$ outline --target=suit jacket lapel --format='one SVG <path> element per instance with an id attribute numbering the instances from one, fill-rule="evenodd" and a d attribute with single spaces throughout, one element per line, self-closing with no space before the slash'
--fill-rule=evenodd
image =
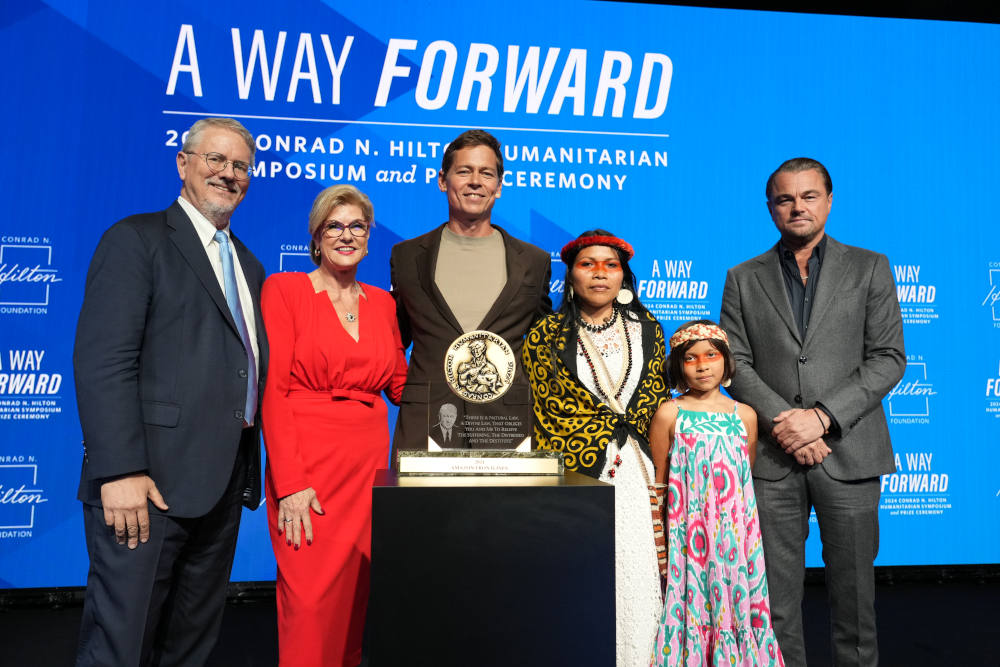
<path id="1" fill-rule="evenodd" d="M 417 265 L 417 274 L 424 293 L 430 296 L 430 300 L 445 320 L 456 330 L 457 334 L 462 334 L 463 330 L 437 286 L 434 279 L 438 255 L 440 247 L 443 225 L 432 235 L 430 240 L 419 249 L 415 257 Z"/>
<path id="2" fill-rule="evenodd" d="M 167 211 L 167 224 L 174 230 L 171 234 L 171 239 L 207 291 L 234 332 L 239 336 L 239 332 L 231 314 L 223 292 L 200 239 L 195 231 L 194 226 L 178 203 L 175 202 Z"/>
<path id="3" fill-rule="evenodd" d="M 511 237 L 501 228 L 494 225 L 503 238 L 504 242 L 506 270 L 507 275 L 506 284 L 479 325 L 478 329 L 488 329 L 505 311 L 519 290 L 528 269 L 523 260 L 522 254 L 523 248 L 513 243 Z"/>
<path id="4" fill-rule="evenodd" d="M 755 273 L 757 279 L 763 291 L 780 317 L 799 344 L 803 342 L 793 316 L 786 288 L 781 273 L 781 268 L 777 250 L 773 248 L 770 252 L 766 253 Z"/>
<path id="5" fill-rule="evenodd" d="M 819 324 L 830 305 L 834 296 L 841 287 L 840 281 L 849 269 L 845 255 L 846 251 L 845 247 L 831 237 L 827 237 L 827 244 L 811 311 L 805 339 L 805 345 L 814 337 L 813 332 L 820 329 Z M 831 331 L 828 327 L 825 331 Z"/>

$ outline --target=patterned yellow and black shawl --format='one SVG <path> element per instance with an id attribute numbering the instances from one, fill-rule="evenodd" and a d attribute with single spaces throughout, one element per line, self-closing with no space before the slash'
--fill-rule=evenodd
<path id="1" fill-rule="evenodd" d="M 533 393 L 535 421 L 534 428 L 535 445 L 537 449 L 549 449 L 563 452 L 566 468 L 595 477 L 599 476 L 604 466 L 607 445 L 613 439 L 622 444 L 629 433 L 634 436 L 647 456 L 651 456 L 648 443 L 648 430 L 652 416 L 669 393 L 664 376 L 665 344 L 661 327 L 650 315 L 641 321 L 642 331 L 643 366 L 639 383 L 623 415 L 616 414 L 581 383 L 576 373 L 576 327 L 563 328 L 564 314 L 556 313 L 536 323 L 529 332 L 524 344 L 522 359 Z"/>

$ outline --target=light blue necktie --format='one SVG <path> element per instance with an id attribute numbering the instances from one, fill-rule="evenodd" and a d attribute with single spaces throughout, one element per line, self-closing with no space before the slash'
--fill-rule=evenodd
<path id="1" fill-rule="evenodd" d="M 248 424 L 253 422 L 257 405 L 257 372 L 255 358 L 241 304 L 237 284 L 232 254 L 227 236 L 223 231 L 216 231 L 215 239 L 219 245 L 224 280 L 226 300 L 237 327 L 247 354 L 248 361 L 247 384 L 247 393 L 244 414 L 244 419 Z"/>

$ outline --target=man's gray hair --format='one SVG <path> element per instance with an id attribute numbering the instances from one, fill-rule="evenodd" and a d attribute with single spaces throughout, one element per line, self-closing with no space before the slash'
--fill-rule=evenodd
<path id="1" fill-rule="evenodd" d="M 251 167 L 254 163 L 256 147 L 253 135 L 236 119 L 211 117 L 201 119 L 195 122 L 188 131 L 187 136 L 182 147 L 182 151 L 189 152 L 197 145 L 203 132 L 210 128 L 219 128 L 229 130 L 241 135 L 250 151 L 251 159 L 250 158 Z"/>

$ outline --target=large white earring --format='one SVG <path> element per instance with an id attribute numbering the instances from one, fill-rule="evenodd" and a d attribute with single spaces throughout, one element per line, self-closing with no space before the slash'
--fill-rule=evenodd
<path id="1" fill-rule="evenodd" d="M 575 295 L 573 286 L 570 284 L 568 287 L 568 296 L 570 300 L 574 299 Z"/>
<path id="2" fill-rule="evenodd" d="M 721 386 L 725 388 L 728 388 L 731 384 L 731 379 L 728 379 L 728 378 L 721 382 Z"/>
<path id="3" fill-rule="evenodd" d="M 626 288 L 621 288 L 616 297 L 616 301 L 622 305 L 627 305 L 631 303 L 634 299 L 634 295 L 632 291 Z"/>

